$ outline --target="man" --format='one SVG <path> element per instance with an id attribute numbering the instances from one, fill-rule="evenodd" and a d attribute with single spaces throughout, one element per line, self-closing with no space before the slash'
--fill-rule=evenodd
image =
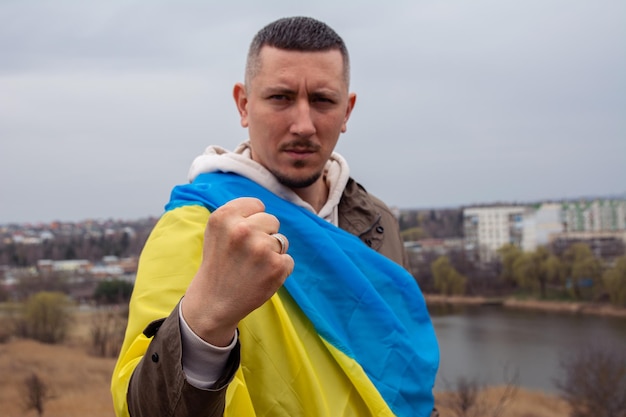
<path id="1" fill-rule="evenodd" d="M 117 416 L 339 416 L 394 415 L 429 416 L 433 407 L 432 389 L 438 364 L 437 342 L 418 285 L 402 266 L 407 264 L 396 220 L 386 206 L 350 178 L 346 161 L 333 151 L 354 107 L 357 96 L 349 92 L 349 57 L 343 41 L 330 27 L 312 18 L 283 18 L 265 27 L 254 37 L 248 56 L 244 83 L 234 86 L 234 97 L 243 127 L 248 129 L 250 139 L 233 152 L 212 146 L 191 165 L 190 184 L 175 187 L 165 212 L 144 247 L 131 303 L 126 336 L 113 377 L 112 388 Z"/>

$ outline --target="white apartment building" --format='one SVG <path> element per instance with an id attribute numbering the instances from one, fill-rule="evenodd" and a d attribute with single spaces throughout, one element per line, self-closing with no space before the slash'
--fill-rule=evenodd
<path id="1" fill-rule="evenodd" d="M 463 213 L 464 219 L 464 228 L 466 248 L 468 250 L 477 251 L 480 261 L 488 261 L 494 259 L 497 254 L 497 250 L 504 245 L 510 243 L 518 246 L 523 247 L 524 228 L 524 220 L 529 210 L 526 206 L 495 206 L 493 207 L 478 207 L 465 209 Z"/>
<path id="2" fill-rule="evenodd" d="M 543 203 L 528 210 L 526 217 L 524 221 L 525 225 L 524 229 L 525 233 L 522 248 L 526 251 L 535 251 L 537 247 L 549 244 L 552 236 L 562 232 L 564 228 L 562 220 L 562 204 L 558 203 Z"/>
<path id="3" fill-rule="evenodd" d="M 508 243 L 516 245 L 525 251 L 533 251 L 539 246 L 549 244 L 555 237 L 566 238 L 570 235 L 576 238 L 604 237 L 609 232 L 616 236 L 626 236 L 626 212 L 626 200 L 620 199 L 597 200 L 557 203 L 544 203 L 526 206 L 508 206 L 476 207 L 464 209 L 464 229 L 466 250 L 477 251 L 480 261 L 489 261 L 494 259 L 499 248 Z"/>

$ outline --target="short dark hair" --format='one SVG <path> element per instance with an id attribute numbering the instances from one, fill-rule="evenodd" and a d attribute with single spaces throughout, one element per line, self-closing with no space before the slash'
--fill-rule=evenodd
<path id="1" fill-rule="evenodd" d="M 313 18 L 297 16 L 279 19 L 267 25 L 256 34 L 251 43 L 247 57 L 245 78 L 247 85 L 260 69 L 259 55 L 264 45 L 290 51 L 311 52 L 337 50 L 342 54 L 344 69 L 344 77 L 347 85 L 349 84 L 350 72 L 349 56 L 347 48 L 342 38 L 330 27 L 326 24 Z"/>

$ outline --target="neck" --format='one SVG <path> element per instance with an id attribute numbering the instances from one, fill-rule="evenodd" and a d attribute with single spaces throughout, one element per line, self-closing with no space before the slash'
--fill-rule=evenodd
<path id="1" fill-rule="evenodd" d="M 303 200 L 311 205 L 314 209 L 317 214 L 327 202 L 329 190 L 325 180 L 325 176 L 322 176 L 313 184 L 307 187 L 301 188 L 292 188 L 292 191 L 296 194 Z"/>

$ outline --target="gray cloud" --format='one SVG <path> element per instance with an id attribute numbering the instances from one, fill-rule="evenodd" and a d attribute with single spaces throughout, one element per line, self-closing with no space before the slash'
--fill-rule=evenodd
<path id="1" fill-rule="evenodd" d="M 66 220 L 100 217 L 133 218 L 159 214 L 172 186 L 184 182 L 189 162 L 209 143 L 232 148 L 244 138 L 231 97 L 232 85 L 242 78 L 246 49 L 253 34 L 263 25 L 282 15 L 312 15 L 328 22 L 345 38 L 353 61 L 353 88 L 358 94 L 357 108 L 337 149 L 348 158 L 354 176 L 391 205 L 403 207 L 434 207 L 503 200 L 518 201 L 625 192 L 626 164 L 626 4 L 618 0 L 504 2 L 489 0 L 461 3 L 416 1 L 352 4 L 325 1 L 307 6 L 284 1 L 243 2 L 215 5 L 195 1 L 155 2 L 77 2 L 9 1 L 0 3 L 0 187 L 0 222 Z"/>

